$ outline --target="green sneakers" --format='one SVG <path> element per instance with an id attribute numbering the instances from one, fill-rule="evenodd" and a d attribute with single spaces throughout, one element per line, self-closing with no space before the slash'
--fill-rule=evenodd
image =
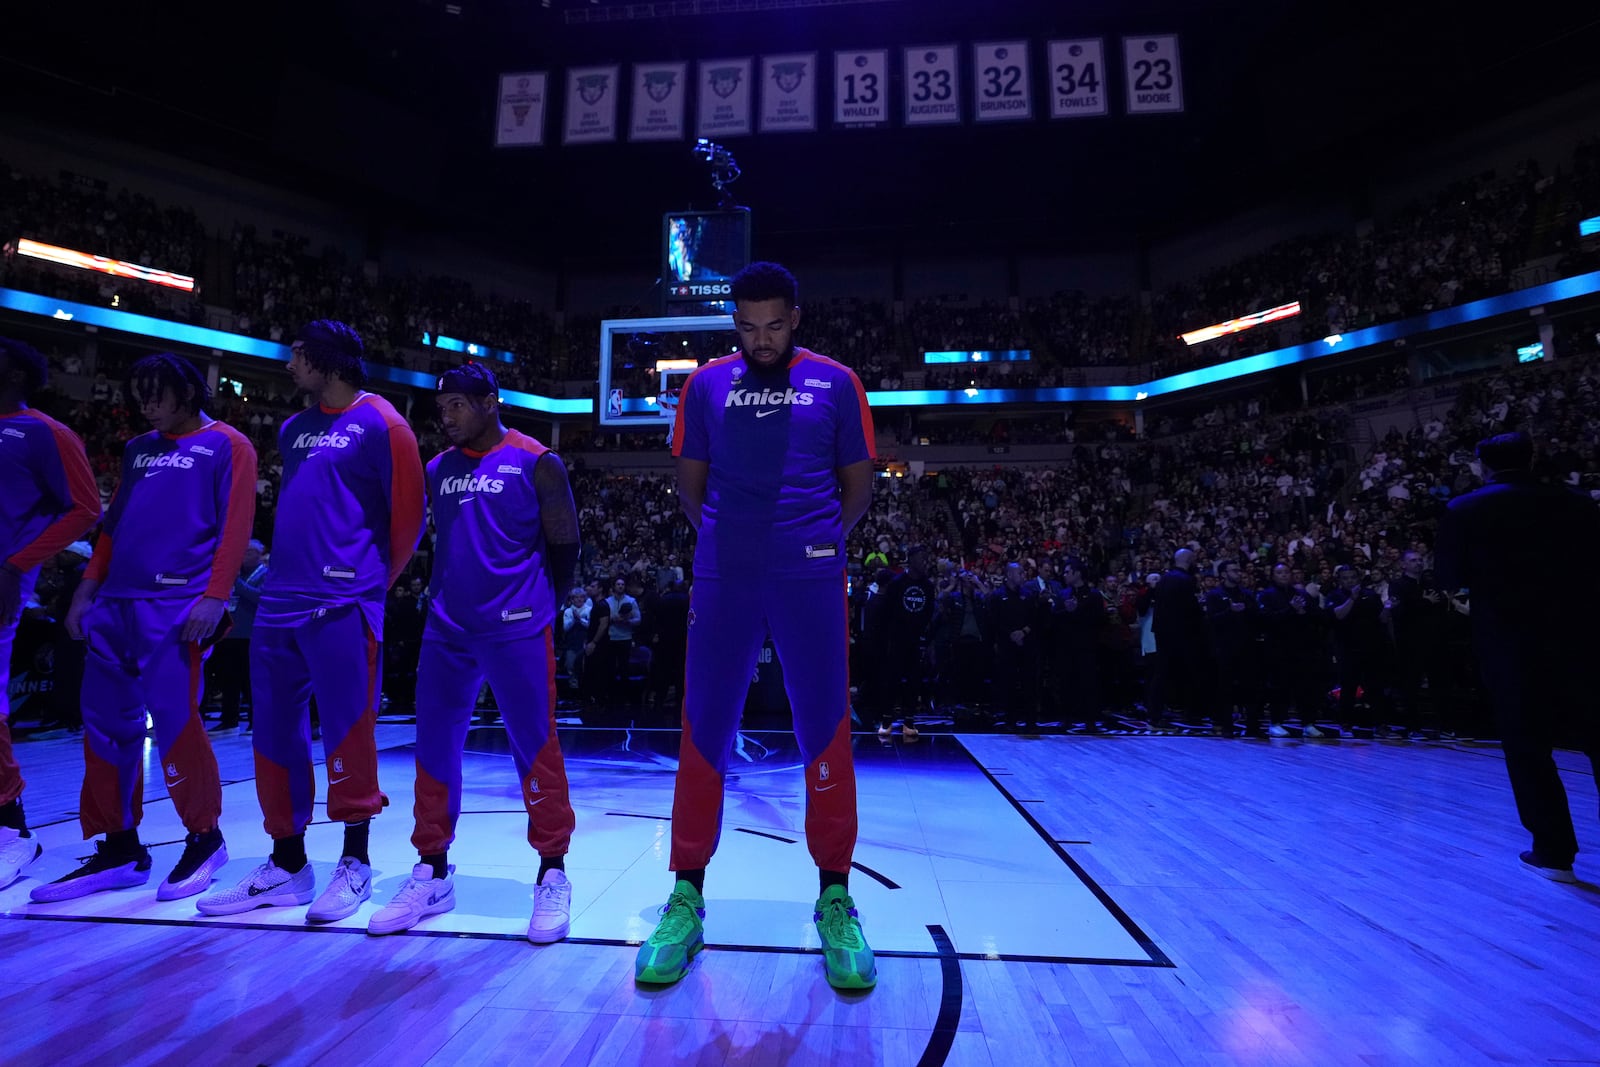
<path id="1" fill-rule="evenodd" d="M 678 880 L 666 906 L 665 913 L 647 941 L 641 945 L 636 958 L 636 981 L 643 984 L 668 985 L 678 982 L 684 975 L 692 958 L 704 948 L 703 930 L 704 899 L 688 881 Z"/>
<path id="2" fill-rule="evenodd" d="M 827 981 L 834 988 L 848 990 L 862 990 L 874 988 L 876 981 L 875 958 L 865 939 L 854 903 L 844 887 L 835 885 L 824 890 L 815 907 L 814 920 L 822 943 Z"/>

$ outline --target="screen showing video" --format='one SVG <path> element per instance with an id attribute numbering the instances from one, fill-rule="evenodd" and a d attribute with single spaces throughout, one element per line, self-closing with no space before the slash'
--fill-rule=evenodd
<path id="1" fill-rule="evenodd" d="M 699 302 L 724 300 L 729 292 L 729 280 L 749 262 L 750 234 L 750 216 L 749 211 L 668 213 L 664 219 L 663 262 L 663 284 L 668 302 Z"/>

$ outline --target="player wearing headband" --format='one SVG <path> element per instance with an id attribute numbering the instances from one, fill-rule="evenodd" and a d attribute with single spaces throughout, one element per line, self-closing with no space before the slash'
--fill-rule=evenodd
<path id="1" fill-rule="evenodd" d="M 453 446 L 428 462 L 426 482 L 437 538 L 417 680 L 417 753 L 413 843 L 421 858 L 389 903 L 370 918 L 368 933 L 387 934 L 410 929 L 423 918 L 455 907 L 453 871 L 447 856 L 461 811 L 463 749 L 478 692 L 487 679 L 506 729 L 528 819 L 527 839 L 540 858 L 527 937 L 536 944 L 558 941 L 568 932 L 571 890 L 563 865 L 574 824 L 564 761 L 556 733 L 553 627 L 559 590 L 569 589 L 579 553 L 579 525 L 566 470 L 556 453 L 500 421 L 497 381 L 488 367 L 473 362 L 448 372 L 438 380 L 437 404 L 443 430 Z"/>
<path id="2" fill-rule="evenodd" d="M 821 892 L 813 916 L 822 943 L 827 981 L 838 988 L 869 989 L 876 981 L 875 963 L 846 886 L 858 827 L 850 729 L 844 537 L 867 510 L 871 488 L 874 428 L 858 376 L 839 363 L 792 345 L 800 314 L 795 279 L 779 265 L 756 262 L 734 277 L 732 289 L 741 353 L 711 361 L 691 374 L 682 388 L 673 439 L 682 507 L 697 532 L 680 757 L 674 795 L 670 867 L 678 875 L 662 919 L 637 956 L 636 978 L 647 984 L 675 983 L 703 944 L 703 878 L 720 836 L 725 772 L 748 686 L 764 637 L 769 631 L 781 663 L 805 770 L 805 838 L 819 870 Z"/>
<path id="3" fill-rule="evenodd" d="M 166 787 L 188 832 L 181 860 L 157 890 L 157 900 L 174 900 L 202 893 L 228 858 L 219 825 L 222 795 L 218 766 L 199 712 L 205 657 L 227 628 L 225 607 L 253 528 L 257 453 L 244 434 L 204 413 L 210 394 L 205 378 L 188 360 L 168 353 L 141 358 L 131 369 L 129 391 L 152 430 L 127 442 L 119 482 L 93 555 L 64 620 L 68 635 L 87 644 L 82 697 L 85 767 L 79 817 L 85 839 L 104 834 L 93 856 L 77 870 L 31 891 L 34 901 L 51 902 L 146 884 L 153 861 L 137 835 L 142 815 L 147 713 L 155 728 L 157 756 Z"/>
<path id="4" fill-rule="evenodd" d="M 26 343 L 0 337 L 0 889 L 12 883 L 44 850 L 27 826 L 21 798 L 25 784 L 13 752 L 8 720 L 9 669 L 13 644 L 22 611 L 32 593 L 42 563 L 81 537 L 101 516 L 99 492 L 81 440 L 62 424 L 28 407 L 27 398 L 43 389 L 48 379 L 48 363 L 43 355 Z"/>
<path id="5" fill-rule="evenodd" d="M 379 789 L 374 732 L 382 673 L 380 658 L 386 592 L 411 559 L 423 529 L 423 478 L 417 442 L 405 419 L 384 399 L 363 389 L 366 379 L 361 338 L 345 323 L 324 319 L 305 326 L 292 346 L 288 370 L 297 389 L 310 395 L 313 405 L 282 422 L 279 435 L 283 472 L 271 546 L 272 562 L 258 605 L 250 656 L 257 794 L 273 846 L 271 857 L 236 885 L 199 899 L 196 907 L 207 915 L 237 914 L 257 907 L 311 904 L 307 920 L 326 923 L 350 916 L 371 896 L 368 823 L 388 801 Z M 314 903 L 315 877 L 304 848 L 315 797 L 309 714 L 311 696 L 316 695 L 328 777 L 328 818 L 344 824 L 344 848 L 327 887 Z"/>

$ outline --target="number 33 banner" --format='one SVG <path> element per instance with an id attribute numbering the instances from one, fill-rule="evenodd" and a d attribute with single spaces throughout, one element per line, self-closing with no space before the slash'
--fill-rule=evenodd
<path id="1" fill-rule="evenodd" d="M 908 47 L 905 51 L 905 122 L 907 126 L 959 123 L 961 119 L 959 92 L 957 45 Z"/>
<path id="2" fill-rule="evenodd" d="M 1028 43 L 1024 41 L 974 44 L 974 89 L 976 122 L 986 122 L 1024 120 L 1032 117 L 1032 102 Z"/>
<path id="3" fill-rule="evenodd" d="M 1175 35 L 1123 38 L 1127 85 L 1127 109 L 1130 114 L 1173 112 L 1182 112 L 1184 108 L 1179 58 L 1178 39 Z"/>
<path id="4" fill-rule="evenodd" d="M 835 53 L 834 74 L 834 120 L 836 125 L 863 126 L 882 125 L 888 121 L 888 54 L 886 50 L 869 51 L 841 51 Z"/>

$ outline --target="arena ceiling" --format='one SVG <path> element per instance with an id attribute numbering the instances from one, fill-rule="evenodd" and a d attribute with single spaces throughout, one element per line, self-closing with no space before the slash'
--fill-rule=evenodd
<path id="1" fill-rule="evenodd" d="M 496 151 L 491 145 L 497 75 L 504 71 L 652 60 L 1029 37 L 1075 37 L 1174 32 L 1181 35 L 1187 110 L 1182 114 L 932 129 L 832 130 L 729 140 L 745 174 L 733 191 L 757 213 L 758 245 L 850 254 L 899 249 L 959 254 L 1004 248 L 1091 250 L 1168 237 L 1285 194 L 1358 198 L 1369 174 L 1424 145 L 1600 80 L 1600 19 L 1581 5 L 1530 2 L 1490 19 L 1435 1 L 1302 4 L 1268 0 L 989 0 L 677 0 L 663 3 L 515 0 L 332 0 L 237 9 L 189 3 L 113 5 L 88 20 L 77 5 L 34 5 L 27 30 L 0 36 L 0 118 L 124 138 L 349 205 L 381 227 L 399 216 L 520 249 L 531 261 L 604 261 L 653 257 L 658 216 L 667 209 L 714 206 L 707 172 L 685 144 L 580 146 Z"/>

